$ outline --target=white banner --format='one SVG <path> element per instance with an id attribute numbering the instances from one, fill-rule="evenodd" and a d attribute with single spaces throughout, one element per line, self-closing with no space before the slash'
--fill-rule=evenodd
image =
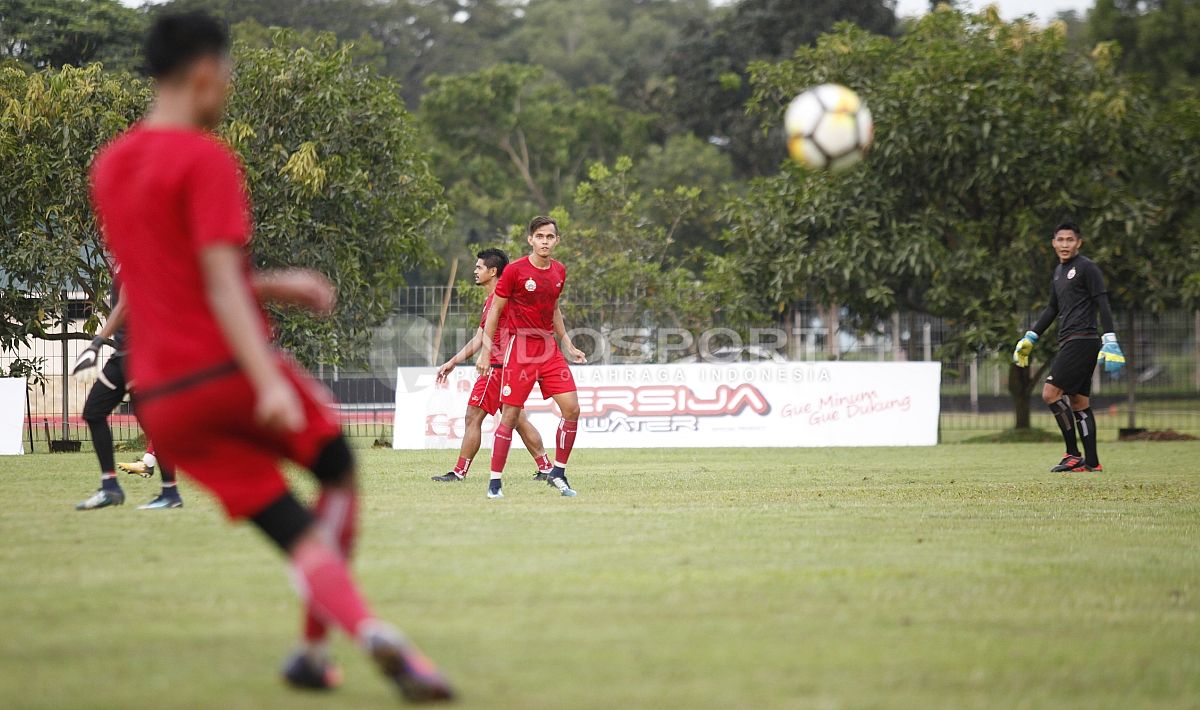
<path id="1" fill-rule="evenodd" d="M 827 362 L 823 363 L 776 363 L 584 366 L 573 367 L 581 408 L 578 445 L 589 448 L 915 446 L 937 444 L 941 366 L 938 362 L 883 363 Z M 393 447 L 397 449 L 457 449 L 461 443 L 467 399 L 476 376 L 473 367 L 459 367 L 444 386 L 435 386 L 435 368 L 398 368 Z M 552 441 L 559 416 L 552 400 L 544 400 L 536 387 L 526 407 L 531 419 L 548 443 Z M 494 429 L 495 419 L 489 416 L 484 425 L 484 448 L 491 447 L 486 434 Z"/>
<path id="2" fill-rule="evenodd" d="M 22 378 L 0 378 L 0 455 L 18 455 L 23 454 L 23 423 L 26 399 L 26 380 Z"/>

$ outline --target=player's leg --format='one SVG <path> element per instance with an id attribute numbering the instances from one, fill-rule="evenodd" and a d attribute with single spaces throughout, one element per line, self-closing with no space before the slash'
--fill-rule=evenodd
<path id="1" fill-rule="evenodd" d="M 453 469 L 443 475 L 433 476 L 432 480 L 442 482 L 454 482 L 463 480 L 468 474 L 471 463 L 478 452 L 481 445 L 482 433 L 482 425 L 487 413 L 479 407 L 468 405 L 464 419 L 464 431 L 458 459 Z"/>
<path id="2" fill-rule="evenodd" d="M 145 478 L 149 478 L 153 477 L 157 464 L 157 457 L 154 450 L 152 442 L 147 438 L 145 453 L 140 461 L 126 462 L 117 462 L 116 467 L 123 472 L 139 476 Z"/>
<path id="3" fill-rule="evenodd" d="M 1051 469 L 1052 472 L 1059 472 L 1070 471 L 1083 460 L 1077 441 L 1075 425 L 1075 418 L 1068 400 L 1062 389 L 1047 381 L 1043 387 L 1042 398 L 1054 416 L 1056 422 L 1060 428 L 1064 440 L 1066 452 L 1060 462 Z"/>
<path id="4" fill-rule="evenodd" d="M 540 433 L 530 420 L 526 412 L 522 410 L 515 426 L 515 430 L 522 440 L 535 462 L 537 470 L 533 480 L 540 481 L 546 481 L 553 466 L 545 449 Z"/>
<path id="5" fill-rule="evenodd" d="M 1084 458 L 1073 470 L 1078 472 L 1093 471 L 1097 472 L 1103 470 L 1098 457 L 1095 420 L 1090 405 L 1090 398 L 1088 394 L 1074 394 L 1070 396 L 1070 401 L 1073 412 L 1083 444 Z"/>
<path id="6" fill-rule="evenodd" d="M 560 411 L 561 417 L 556 433 L 556 447 L 554 459 L 554 466 L 548 477 L 548 484 L 557 488 L 563 496 L 573 497 L 577 492 L 570 487 L 566 475 L 566 469 L 576 438 L 580 411 L 577 392 L 572 390 L 552 396 Z"/>
<path id="7" fill-rule="evenodd" d="M 553 398 L 560 411 L 561 418 L 556 433 L 554 465 L 548 478 L 548 484 L 558 489 L 563 496 L 571 497 L 576 495 L 576 491 L 570 487 L 566 477 L 566 467 L 576 439 L 580 409 L 576 386 L 569 367 L 561 354 L 556 351 L 542 370 L 539 382 L 543 396 Z"/>
<path id="8" fill-rule="evenodd" d="M 491 461 L 491 468 L 487 498 L 502 498 L 502 474 L 511 448 L 513 431 L 519 421 L 522 410 L 522 406 L 506 403 L 502 405 L 500 422 L 495 430 Z"/>
<path id="9" fill-rule="evenodd" d="M 125 495 L 117 480 L 111 428 L 108 421 L 109 416 L 125 397 L 126 390 L 122 356 L 114 356 L 108 360 L 89 392 L 83 408 L 82 417 L 89 427 L 95 451 L 101 471 L 101 486 L 92 496 L 76 505 L 76 510 L 89 510 L 123 504 Z"/>

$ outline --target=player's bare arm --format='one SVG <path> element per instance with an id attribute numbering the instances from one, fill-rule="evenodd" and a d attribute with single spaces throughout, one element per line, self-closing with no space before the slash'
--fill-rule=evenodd
<path id="1" fill-rule="evenodd" d="M 447 379 L 450 373 L 460 364 L 465 362 L 480 349 L 484 341 L 483 336 L 483 329 L 479 328 L 470 341 L 463 346 L 457 353 L 439 367 L 437 373 L 437 383 L 444 383 Z"/>
<path id="2" fill-rule="evenodd" d="M 497 295 L 493 296 L 492 306 L 489 311 L 487 319 L 483 328 L 482 343 L 490 343 L 494 341 L 494 337 L 499 324 L 501 315 L 507 305 L 508 299 Z M 480 373 L 486 372 L 490 366 L 491 356 L 491 348 L 484 347 L 477 357 L 476 368 Z"/>
<path id="3" fill-rule="evenodd" d="M 305 422 L 301 400 L 276 364 L 273 352 L 259 325 L 254 296 L 244 279 L 242 268 L 243 253 L 239 247 L 221 244 L 204 248 L 200 254 L 201 269 L 204 277 L 206 299 L 238 365 L 253 385 L 256 393 L 255 417 L 263 425 L 276 431 L 299 431 Z"/>
<path id="4" fill-rule="evenodd" d="M 577 364 L 584 364 L 587 362 L 586 353 L 575 347 L 565 327 L 564 320 L 560 307 L 556 306 L 553 321 L 556 338 L 561 342 L 565 353 Z"/>
<path id="5" fill-rule="evenodd" d="M 297 306 L 325 316 L 331 313 L 336 303 L 336 290 L 326 276 L 316 270 L 295 268 L 269 271 L 257 273 L 252 277 L 252 285 L 254 293 L 260 303 L 275 303 Z"/>

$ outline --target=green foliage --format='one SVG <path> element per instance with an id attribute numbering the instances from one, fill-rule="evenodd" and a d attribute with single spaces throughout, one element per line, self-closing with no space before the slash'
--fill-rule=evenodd
<path id="1" fill-rule="evenodd" d="M 495 234 L 513 223 L 526 222 L 533 212 L 548 213 L 554 206 L 566 204 L 590 161 L 614 159 L 621 151 L 637 151 L 646 143 L 648 119 L 619 107 L 610 88 L 596 87 L 575 91 L 547 78 L 539 67 L 499 64 L 471 74 L 430 77 L 429 90 L 422 101 L 420 115 L 427 130 L 437 141 L 437 172 L 446 182 L 450 197 L 459 207 L 459 227 Z"/>
<path id="2" fill-rule="evenodd" d="M 772 174 L 778 166 L 774 151 L 775 139 L 763 135 L 754 119 L 746 115 L 745 104 L 751 95 L 747 66 L 754 60 L 778 60 L 789 56 L 798 48 L 808 45 L 838 22 L 853 22 L 871 32 L 887 34 L 895 30 L 896 18 L 891 4 L 882 0 L 821 0 L 806 2 L 790 0 L 742 0 L 723 12 L 689 24 L 682 39 L 672 47 L 665 62 L 665 71 L 675 87 L 666 106 L 679 127 L 703 137 L 715 137 L 725 144 L 740 175 Z"/>
<path id="3" fill-rule="evenodd" d="M 1200 4 L 1192 0 L 1098 0 L 1087 19 L 1093 42 L 1116 41 L 1122 49 L 1118 62 L 1122 69 L 1138 75 L 1141 80 L 1167 95 L 1177 91 L 1200 91 L 1200 47 L 1194 39 L 1200 34 Z"/>
<path id="4" fill-rule="evenodd" d="M 145 19 L 141 13 L 114 0 L 7 0 L 0 8 L 0 57 L 12 57 L 35 69 L 68 65 L 79 67 L 92 62 L 102 62 L 109 69 L 130 71 L 136 69 Z"/>
<path id="5" fill-rule="evenodd" d="M 99 64 L 80 69 L 71 67 L 29 74 L 15 67 L 0 68 L 0 194 L 0 280 L 0 351 L 56 330 L 63 314 L 65 292 L 83 292 L 95 311 L 104 309 L 110 275 L 102 256 L 103 248 L 89 205 L 87 170 L 96 151 L 144 110 L 150 96 L 145 86 L 125 75 L 103 72 Z"/>
<path id="6" fill-rule="evenodd" d="M 446 213 L 437 181 L 430 172 L 413 123 L 398 96 L 393 83 L 353 63 L 350 48 L 337 48 L 333 35 L 319 36 L 313 49 L 293 46 L 301 38 L 283 31 L 272 49 L 239 48 L 237 82 L 223 134 L 243 157 L 254 202 L 256 230 L 252 246 L 257 265 L 266 268 L 299 265 L 315 268 L 329 275 L 339 290 L 339 304 L 333 318 L 325 321 L 294 312 L 281 320 L 279 339 L 304 362 L 343 364 L 365 360 L 372 328 L 389 315 L 404 273 L 431 257 L 427 247 L 428 236 L 439 227 Z"/>
<path id="7" fill-rule="evenodd" d="M 970 17 L 944 8 L 921 19 L 908 35 L 892 40 L 846 25 L 782 63 L 754 65 L 752 110 L 767 126 L 777 124 L 787 101 L 804 87 L 827 81 L 842 82 L 861 92 L 876 116 L 877 138 L 867 165 L 846 175 L 803 174 L 794 168 L 751 185 L 749 198 L 729 206 L 729 240 L 744 251 L 739 262 L 747 279 L 764 287 L 764 299 L 779 306 L 800 297 L 846 305 L 869 322 L 900 306 L 945 317 L 953 329 L 944 354 L 1005 348 L 1049 297 L 1048 276 L 1055 259 L 1047 246 L 1053 224 L 1067 216 L 1084 224 L 1086 250 L 1103 268 L 1118 307 L 1160 310 L 1178 300 L 1187 262 L 1169 254 L 1195 251 L 1196 231 L 1181 228 L 1195 218 L 1197 145 L 1170 115 L 1118 74 L 1105 45 L 1089 56 L 1070 50 L 1061 25 L 1039 30 L 1023 22 L 1003 23 L 993 9 Z M 1012 390 L 1019 407 L 1033 382 L 1025 370 Z"/>
<path id="8" fill-rule="evenodd" d="M 243 158 L 254 204 L 256 229 L 252 249 L 258 267 L 309 266 L 328 274 L 339 288 L 339 305 L 332 320 L 319 320 L 300 313 L 281 313 L 278 332 L 282 343 L 307 363 L 346 364 L 365 360 L 371 328 L 386 319 L 405 272 L 432 258 L 426 243 L 447 216 L 439 185 L 431 173 L 414 125 L 391 82 L 353 63 L 348 47 L 338 48 L 332 35 L 301 38 L 285 31 L 269 49 L 238 48 L 236 86 L 222 133 Z M 0 297 L 0 347 L 9 348 L 55 325 L 62 311 L 62 291 L 84 291 L 98 310 L 109 276 L 87 198 L 87 168 L 96 150 L 131 123 L 145 108 L 150 94 L 144 83 L 94 66 L 28 74 L 14 68 L 0 69 L 0 185 L 0 221 L 5 249 L 0 250 L 0 272 L 7 281 Z"/>

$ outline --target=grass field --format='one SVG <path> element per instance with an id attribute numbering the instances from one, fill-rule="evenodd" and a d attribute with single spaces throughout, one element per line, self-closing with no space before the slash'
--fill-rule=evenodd
<path id="1" fill-rule="evenodd" d="M 485 500 L 483 476 L 462 484 L 433 484 L 427 475 L 444 471 L 451 454 L 362 451 L 366 501 L 357 571 L 378 612 L 405 628 L 457 680 L 466 708 L 870 708 L 874 707 L 1177 708 L 1200 707 L 1200 476 L 1197 444 L 1105 444 L 1106 474 L 1058 476 L 1044 472 L 1059 451 L 1054 445 L 949 445 L 932 449 L 577 451 L 571 473 L 580 497 L 568 500 L 527 479 L 525 455 L 514 453 L 504 501 Z M 398 701 L 344 639 L 334 644 L 348 679 L 333 696 L 301 696 L 282 687 L 275 674 L 298 629 L 300 612 L 277 554 L 250 527 L 228 527 L 211 501 L 183 480 L 186 508 L 176 511 L 137 511 L 157 490 L 157 483 L 126 478 L 127 506 L 83 514 L 71 508 L 95 487 L 94 457 L 82 454 L 0 459 L 0 706 L 21 708 L 138 707 L 254 708 L 391 707 Z"/>

